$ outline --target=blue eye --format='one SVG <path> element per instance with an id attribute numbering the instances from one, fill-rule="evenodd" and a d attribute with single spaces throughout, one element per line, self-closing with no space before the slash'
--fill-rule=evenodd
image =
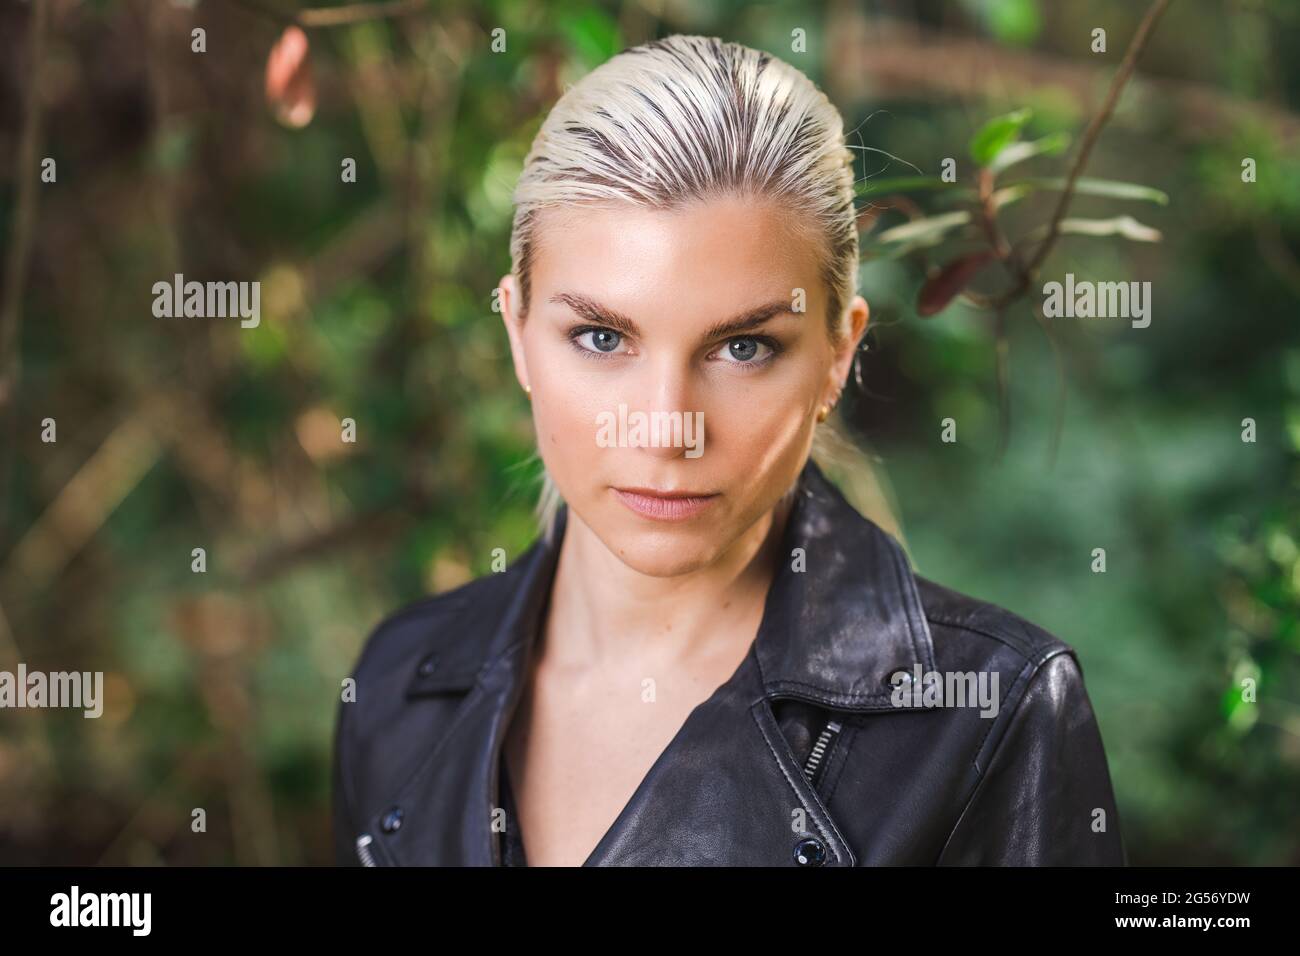
<path id="1" fill-rule="evenodd" d="M 736 364 L 761 364 L 774 354 L 776 350 L 765 340 L 755 337 L 739 337 L 730 340 L 718 354 L 724 356 L 724 361 Z M 767 349 L 767 353 L 761 355 L 759 349 Z"/>
<path id="2" fill-rule="evenodd" d="M 581 331 L 571 338 L 576 343 L 581 343 L 590 337 L 591 345 L 579 345 L 581 350 L 606 354 L 614 353 L 622 341 L 622 334 L 613 330 L 604 328 L 596 328 Z"/>

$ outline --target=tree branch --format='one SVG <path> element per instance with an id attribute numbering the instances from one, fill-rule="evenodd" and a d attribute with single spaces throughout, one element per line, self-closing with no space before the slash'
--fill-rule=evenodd
<path id="1" fill-rule="evenodd" d="M 1155 0 L 1140 23 L 1109 89 L 1101 110 L 1094 116 L 1082 139 L 1079 151 L 1071 168 L 1045 237 L 1024 270 L 1027 284 L 1046 258 L 1059 236 L 1061 223 L 1065 217 L 1072 199 L 1077 182 L 1083 171 L 1102 129 L 1110 118 L 1122 92 L 1133 72 L 1155 24 L 1167 8 L 1172 0 Z"/>
<path id="2" fill-rule="evenodd" d="M 41 111 L 39 92 L 49 5 L 48 0 L 33 0 L 29 23 L 28 44 L 29 53 L 28 80 L 23 110 L 24 115 L 15 173 L 16 209 L 13 228 L 4 270 L 4 296 L 0 306 L 0 430 L 4 431 L 0 444 L 0 540 L 7 539 L 9 487 L 13 468 L 12 454 L 17 442 L 17 399 L 21 372 L 20 339 L 22 300 L 36 211 L 37 165 Z"/>

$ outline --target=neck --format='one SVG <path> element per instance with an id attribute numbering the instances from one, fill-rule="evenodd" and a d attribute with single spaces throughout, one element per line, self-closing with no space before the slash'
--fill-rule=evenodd
<path id="1" fill-rule="evenodd" d="M 718 650 L 721 635 L 736 635 L 747 642 L 756 632 L 779 556 L 778 550 L 793 498 L 787 496 L 743 533 L 725 552 L 707 566 L 673 577 L 653 577 L 630 568 L 616 556 L 570 508 L 553 584 L 543 654 L 549 665 L 564 669 L 609 669 L 647 663 L 684 663 Z"/>

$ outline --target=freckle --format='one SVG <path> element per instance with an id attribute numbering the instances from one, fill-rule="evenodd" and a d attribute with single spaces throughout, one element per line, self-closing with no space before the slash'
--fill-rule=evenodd
<path id="1" fill-rule="evenodd" d="M 731 603 L 729 600 L 725 602 L 724 601 L 723 609 L 725 609 L 729 607 Z"/>

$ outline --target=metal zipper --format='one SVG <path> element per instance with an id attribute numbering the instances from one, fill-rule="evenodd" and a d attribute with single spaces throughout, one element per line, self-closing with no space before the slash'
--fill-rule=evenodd
<path id="1" fill-rule="evenodd" d="M 816 784 L 819 770 L 823 767 L 825 759 L 833 742 L 842 728 L 842 724 L 834 719 L 828 721 L 818 737 L 804 765 L 804 773 L 811 783 Z"/>
<path id="2" fill-rule="evenodd" d="M 358 857 L 363 865 L 369 867 L 374 867 L 377 865 L 373 853 L 370 848 L 373 839 L 370 834 L 366 833 L 359 836 L 356 841 L 356 846 Z"/>

